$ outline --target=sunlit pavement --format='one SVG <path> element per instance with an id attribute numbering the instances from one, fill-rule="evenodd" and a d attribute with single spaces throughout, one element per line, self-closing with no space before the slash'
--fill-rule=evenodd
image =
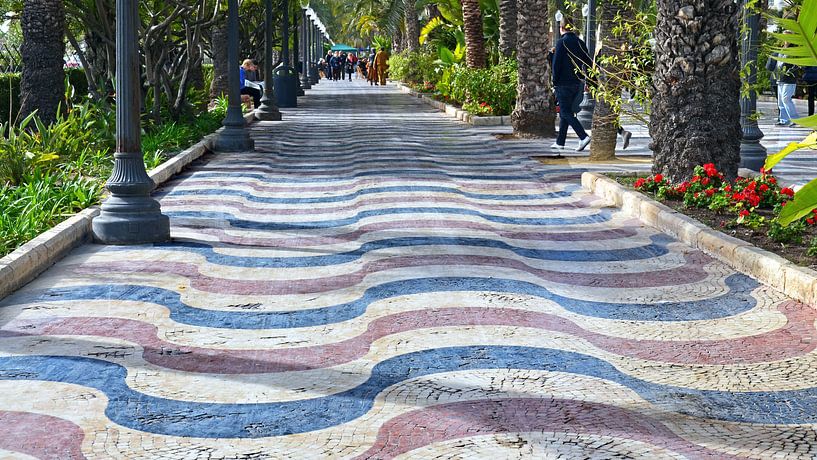
<path id="1" fill-rule="evenodd" d="M 530 159 L 545 153 L 543 141 L 498 141 L 492 134 L 507 128 L 469 128 L 393 88 L 369 87 L 357 81 L 320 84 L 300 99 L 301 108 L 284 110 L 284 121 L 253 124 L 256 152 L 210 155 L 157 192 L 164 212 L 172 218 L 172 243 L 130 247 L 84 245 L 9 299 L 0 310 L 0 457 L 29 458 L 407 458 L 813 458 L 817 453 L 817 358 L 814 308 L 794 302 L 699 252 L 624 215 L 578 186 L 579 167 Z M 631 151 L 644 149 L 640 130 Z M 800 131 L 780 130 L 779 141 Z"/>

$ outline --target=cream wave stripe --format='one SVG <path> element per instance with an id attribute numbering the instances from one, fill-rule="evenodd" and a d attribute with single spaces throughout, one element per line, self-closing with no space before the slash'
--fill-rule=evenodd
<path id="1" fill-rule="evenodd" d="M 549 257 L 528 257 L 524 248 L 519 255 L 513 250 L 476 245 L 447 245 L 442 242 L 427 244 L 415 237 L 396 238 L 410 243 L 397 252 L 398 245 L 391 247 L 392 237 L 382 241 L 374 240 L 369 247 L 355 248 L 332 247 L 322 246 L 281 250 L 273 248 L 251 249 L 237 245 L 203 241 L 196 233 L 173 232 L 175 242 L 161 247 L 138 250 L 106 251 L 107 258 L 101 254 L 89 257 L 84 263 L 112 263 L 128 260 L 134 261 L 153 260 L 157 255 L 167 262 L 198 263 L 208 274 L 217 273 L 224 278 L 234 278 L 235 269 L 229 267 L 286 268 L 272 273 L 260 272 L 255 277 L 263 276 L 267 279 L 284 279 L 319 278 L 332 276 L 339 269 L 357 270 L 357 264 L 407 255 L 414 257 L 425 255 L 432 257 L 442 254 L 459 255 L 479 254 L 484 257 L 516 259 L 533 268 L 542 269 L 553 267 L 553 262 L 565 262 L 565 258 L 557 254 Z M 597 255 L 598 261 L 590 258 L 570 262 L 571 273 L 639 273 L 672 269 L 688 264 L 684 255 L 692 251 L 676 243 L 652 244 L 648 241 L 645 245 L 632 248 L 612 249 L 605 253 Z M 609 259 L 609 257 L 629 250 L 635 255 L 631 258 Z M 344 258 L 332 256 L 314 256 L 316 251 L 333 252 Z M 239 271 L 241 279 L 247 279 L 247 274 L 243 271 Z M 374 247 L 385 243 L 388 247 Z M 644 261 L 636 265 L 633 260 Z M 567 254 L 578 251 L 562 251 Z M 246 262 L 238 259 L 245 258 Z"/>
<path id="2" fill-rule="evenodd" d="M 259 172 L 298 172 L 302 171 L 315 172 L 315 171 L 336 169 L 340 172 L 358 170 L 363 170 L 362 166 L 375 165 L 379 166 L 405 163 L 414 166 L 426 165 L 433 166 L 439 166 L 455 171 L 462 169 L 470 170 L 489 167 L 493 171 L 518 170 L 520 165 L 518 161 L 510 161 L 504 158 L 470 158 L 466 160 L 461 158 L 454 161 L 441 160 L 434 155 L 420 156 L 415 155 L 407 156 L 382 156 L 362 155 L 358 158 L 344 161 L 337 160 L 307 163 L 307 161 L 296 160 L 282 165 L 274 155 L 261 158 L 251 159 L 244 157 L 234 159 L 230 161 L 215 161 L 209 162 L 196 168 L 197 171 L 217 170 L 235 170 Z"/>
<path id="3" fill-rule="evenodd" d="M 684 411 L 689 415 L 755 423 L 779 423 L 768 420 L 782 414 L 793 417 L 816 417 L 807 411 L 813 406 L 815 353 L 769 363 L 719 365 L 676 364 L 625 357 L 604 351 L 575 336 L 558 332 L 501 326 L 492 328 L 504 335 L 479 342 L 472 334 L 492 329 L 477 327 L 452 327 L 421 330 L 389 336 L 377 341 L 367 355 L 356 360 L 326 368 L 261 374 L 231 374 L 179 371 L 153 365 L 142 358 L 141 347 L 120 339 L 81 339 L 77 337 L 21 337 L 3 340 L 10 351 L 0 354 L 9 358 L 47 356 L 88 357 L 131 370 L 123 377 L 128 388 L 146 395 L 195 403 L 268 403 L 307 401 L 346 394 L 355 389 L 365 389 L 381 363 L 396 359 L 400 361 L 411 359 L 416 367 L 426 362 L 413 359 L 420 355 L 435 354 L 439 349 L 426 341 L 448 339 L 447 348 L 488 349 L 526 348 L 547 349 L 576 360 L 573 364 L 589 361 L 616 368 L 616 374 L 591 374 L 604 379 L 630 378 L 651 386 L 663 386 L 669 410 L 684 409 L 688 404 L 699 410 L 710 410 L 713 404 L 718 415 Z M 757 400 L 758 392 L 766 394 L 761 399 L 770 406 L 759 415 L 747 415 L 739 420 L 724 418 L 749 413 L 744 405 Z M 790 364 L 811 369 L 795 379 L 782 375 Z M 552 370 L 545 351 L 542 360 L 518 368 Z M 736 400 L 726 399 L 736 411 L 732 416 L 725 413 L 731 409 L 717 402 L 722 393 L 733 393 Z M 9 365 L 12 378 L 31 376 L 29 368 Z M 678 407 L 671 407 L 672 392 L 679 388 L 686 395 Z M 475 358 L 474 364 L 494 369 L 494 362 L 480 363 L 484 358 Z M 799 419 L 785 423 L 814 424 L 811 420 Z M 797 401 L 782 412 L 787 397 Z M 723 384 L 724 376 L 735 379 L 731 384 Z M 241 387 L 220 384 L 226 380 Z M 709 395 L 695 403 L 700 394 Z M 748 380 L 750 374 L 756 381 Z"/>
<path id="4" fill-rule="evenodd" d="M 330 195 L 323 191 L 314 196 L 305 196 L 304 192 L 288 191 L 289 196 L 285 196 L 278 190 L 267 192 L 262 188 L 252 186 L 252 182 L 230 182 L 229 186 L 221 182 L 210 186 L 211 182 L 201 182 L 193 184 L 183 182 L 172 186 L 165 187 L 153 195 L 159 198 L 195 195 L 199 193 L 205 195 L 233 195 L 245 197 L 249 200 L 273 204 L 315 204 L 354 201 L 365 195 L 396 194 L 400 196 L 407 196 L 411 194 L 435 194 L 441 196 L 458 196 L 469 200 L 468 202 L 478 203 L 499 201 L 503 202 L 507 201 L 516 202 L 520 201 L 544 204 L 574 202 L 576 196 L 580 195 L 588 200 L 600 198 L 594 195 L 576 193 L 577 189 L 569 187 L 556 191 L 536 191 L 539 193 L 490 193 L 470 192 L 459 187 L 452 187 L 445 185 L 394 185 L 382 184 L 378 186 L 360 186 L 349 192 L 349 188 L 343 188 Z"/>
<path id="5" fill-rule="evenodd" d="M 459 190 L 474 198 L 507 196 L 510 201 L 519 196 L 526 199 L 530 197 L 547 199 L 567 196 L 571 193 L 591 195 L 575 184 L 561 183 L 539 183 L 531 181 L 495 182 L 482 182 L 475 180 L 461 181 L 428 177 L 424 178 L 412 177 L 407 178 L 395 177 L 351 179 L 338 183 L 318 185 L 270 185 L 256 179 L 239 177 L 226 179 L 212 178 L 201 178 L 195 179 L 187 177 L 183 173 L 164 185 L 159 190 L 182 188 L 193 188 L 201 186 L 230 188 L 241 187 L 250 187 L 257 192 L 270 192 L 282 197 L 309 197 L 311 192 L 319 196 L 336 196 L 378 187 L 436 187 L 446 191 Z"/>
<path id="6" fill-rule="evenodd" d="M 523 247 L 512 245 L 497 239 L 462 236 L 410 236 L 387 238 L 363 242 L 356 248 L 324 255 L 302 255 L 314 253 L 314 248 L 302 251 L 292 248 L 284 251 L 293 255 L 273 255 L 277 251 L 248 249 L 233 245 L 177 241 L 170 243 L 156 243 L 148 254 L 155 256 L 162 251 L 177 251 L 186 256 L 197 255 L 213 265 L 236 267 L 271 268 L 316 267 L 345 264 L 355 261 L 368 261 L 382 254 L 389 257 L 408 255 L 415 256 L 424 255 L 423 247 L 434 246 L 426 255 L 430 257 L 441 252 L 449 255 L 477 253 L 487 256 L 509 258 L 518 258 L 534 268 L 545 269 L 541 262 L 546 261 L 579 262 L 613 262 L 651 259 L 671 254 L 669 246 L 676 240 L 663 234 L 654 234 L 645 242 L 628 240 L 628 243 L 640 245 L 613 249 L 596 249 L 577 243 L 577 249 L 564 250 Z M 99 252 L 99 258 L 115 263 L 117 259 L 108 257 L 110 253 L 122 251 L 116 247 L 108 247 Z M 603 264 L 599 264 L 596 271 L 603 272 L 610 270 Z M 197 257 L 187 257 L 184 261 L 196 263 Z M 231 254 L 229 249 L 235 249 L 237 254 Z M 123 251 L 134 252 L 129 247 Z M 644 267 L 643 272 L 653 267 Z M 173 258 L 162 259 L 169 262 Z M 266 276 L 264 272 L 257 276 Z M 398 252 L 394 249 L 405 249 Z"/>
<path id="7" fill-rule="evenodd" d="M 10 410 L 52 414 L 82 426 L 87 434 L 82 447 L 86 454 L 93 454 L 94 443 L 106 445 L 108 449 L 98 452 L 102 457 L 119 456 L 123 458 L 154 458 L 172 444 L 188 454 L 204 448 L 213 455 L 234 456 L 254 452 L 272 456 L 280 455 L 328 458 L 337 458 L 361 453 L 374 443 L 377 429 L 389 420 L 415 409 L 441 403 L 479 401 L 524 395 L 533 398 L 574 398 L 583 401 L 605 403 L 611 401 L 661 423 L 692 442 L 764 459 L 769 445 L 779 446 L 782 452 L 802 452 L 803 458 L 811 458 L 817 445 L 814 431 L 809 427 L 754 425 L 703 420 L 658 410 L 642 399 L 629 388 L 599 379 L 577 375 L 539 371 L 506 369 L 502 370 L 484 370 L 477 374 L 470 372 L 451 372 L 420 377 L 396 384 L 380 393 L 371 411 L 353 422 L 321 430 L 272 438 L 218 440 L 214 439 L 169 437 L 142 432 L 111 424 L 104 416 L 105 398 L 101 392 L 52 382 L 31 381 L 22 386 L 14 381 L 0 381 L 0 393 L 20 395 L 5 402 Z M 361 444 L 355 447 L 344 441 L 355 436 Z M 53 395 L 48 401 L 37 401 L 40 394 Z M 469 391 L 453 391 L 466 385 L 473 390 Z M 119 439 L 119 443 L 105 443 L 112 438 Z M 580 397 L 577 389 L 583 390 Z"/>
<path id="8" fill-rule="evenodd" d="M 471 207 L 477 206 L 486 210 L 535 211 L 545 212 L 571 208 L 585 208 L 602 199 L 594 195 L 546 200 L 536 200 L 516 201 L 509 203 L 490 201 L 480 201 L 451 194 L 434 192 L 388 192 L 358 196 L 347 201 L 314 202 L 307 208 L 297 203 L 278 203 L 284 199 L 277 197 L 267 197 L 248 192 L 218 188 L 214 189 L 199 188 L 191 190 L 172 192 L 163 196 L 161 200 L 163 206 L 178 203 L 208 201 L 228 202 L 238 204 L 249 209 L 264 209 L 270 212 L 315 213 L 322 211 L 341 211 L 354 206 L 362 206 L 371 204 L 390 205 L 405 203 L 410 205 L 415 202 L 434 203 L 449 203 L 460 204 Z"/>
<path id="9" fill-rule="evenodd" d="M 0 366 L 15 369 L 15 373 L 0 375 L 0 379 L 57 381 L 95 388 L 104 392 L 110 400 L 105 414 L 114 422 L 134 429 L 175 436 L 222 437 L 253 437 L 276 436 L 325 428 L 350 421 L 368 412 L 377 393 L 389 386 L 412 377 L 448 371 L 490 368 L 527 368 L 573 373 L 605 378 L 629 387 L 654 405 L 692 415 L 721 420 L 750 423 L 800 424 L 817 422 L 817 390 L 810 388 L 800 390 L 736 392 L 694 389 L 654 383 L 632 377 L 599 359 L 562 350 L 519 346 L 481 346 L 449 347 L 404 354 L 381 361 L 372 368 L 372 373 L 364 383 L 341 393 L 306 400 L 275 403 L 238 404 L 232 403 L 193 403 L 154 397 L 134 391 L 125 384 L 127 372 L 124 367 L 97 359 L 49 356 L 20 356 L 0 358 Z M 202 414 L 200 418 L 166 418 L 163 413 Z M 273 419 L 276 424 L 248 430 L 249 426 L 257 426 Z M 684 401 L 697 401 L 693 405 Z"/>
<path id="10" fill-rule="evenodd" d="M 374 320 L 369 323 L 366 331 L 357 336 L 321 345 L 311 344 L 283 349 L 261 348 L 238 350 L 192 346 L 177 349 L 175 344 L 159 339 L 157 327 L 149 323 L 101 317 L 70 318 L 50 318 L 5 324 L 0 337 L 78 335 L 120 339 L 135 343 L 143 348 L 142 357 L 147 361 L 161 367 L 199 373 L 238 374 L 288 372 L 334 366 L 360 358 L 368 352 L 375 341 L 388 336 L 415 330 L 440 327 L 458 327 L 509 326 L 526 327 L 571 334 L 611 353 L 626 357 L 680 364 L 722 364 L 772 362 L 811 353 L 817 345 L 817 331 L 814 326 L 817 314 L 807 306 L 788 301 L 778 306 L 779 310 L 787 317 L 788 323 L 782 329 L 733 340 L 686 341 L 646 340 L 642 339 L 630 340 L 590 331 L 578 324 L 556 315 L 501 308 L 441 308 L 397 313 Z M 769 350 L 768 344 L 784 343 L 788 345 Z"/>
<path id="11" fill-rule="evenodd" d="M 231 232 L 213 229 L 180 226 L 172 229 L 174 241 L 201 242 L 212 246 L 226 255 L 239 248 L 260 255 L 309 253 L 317 248 L 338 253 L 358 249 L 365 244 L 395 238 L 439 237 L 448 238 L 454 237 L 491 240 L 510 246 L 541 251 L 562 250 L 579 247 L 595 250 L 624 249 L 642 246 L 651 243 L 650 238 L 657 232 L 641 227 L 622 227 L 599 231 L 554 233 L 540 232 L 515 232 L 499 231 L 484 225 L 472 225 L 455 221 L 399 221 L 377 225 L 372 225 L 350 232 L 324 236 L 316 236 L 253 234 L 241 231 Z M 132 253 L 148 253 L 144 246 L 138 246 L 126 251 Z M 683 252 L 679 250 L 672 253 L 677 254 Z"/>
<path id="12" fill-rule="evenodd" d="M 328 206 L 316 206 L 310 209 L 300 207 L 284 206 L 280 207 L 249 201 L 239 197 L 227 197 L 191 196 L 180 198 L 162 200 L 162 207 L 175 211 L 195 211 L 199 209 L 203 212 L 229 210 L 233 216 L 251 219 L 258 217 L 275 216 L 277 220 L 290 221 L 315 220 L 321 217 L 349 218 L 360 212 L 376 212 L 380 210 L 400 209 L 405 207 L 420 208 L 429 208 L 457 206 L 465 212 L 490 213 L 495 216 L 505 217 L 534 218 L 541 216 L 559 216 L 563 217 L 592 214 L 599 211 L 586 200 L 581 200 L 577 202 L 551 205 L 487 205 L 479 203 L 467 203 L 455 198 L 429 196 L 425 195 L 412 200 L 408 197 L 368 197 L 356 203 Z"/>
<path id="13" fill-rule="evenodd" d="M 365 224 L 353 229 L 346 229 L 315 232 L 305 235 L 283 235 L 247 230 L 230 230 L 183 225 L 176 221 L 170 232 L 181 233 L 195 232 L 201 239 L 262 248 L 273 247 L 280 248 L 293 247 L 298 248 L 323 245 L 329 246 L 335 244 L 353 244 L 358 241 L 364 242 L 379 238 L 381 234 L 387 236 L 402 235 L 415 235 L 421 231 L 425 234 L 440 234 L 449 235 L 452 230 L 465 236 L 489 237 L 514 244 L 524 246 L 534 240 L 541 249 L 547 249 L 557 245 L 561 247 L 567 242 L 582 242 L 595 241 L 601 243 L 610 240 L 620 240 L 655 233 L 631 220 L 620 221 L 603 229 L 590 228 L 586 229 L 573 228 L 563 232 L 555 231 L 514 231 L 474 221 L 445 218 L 424 220 L 387 220 Z"/>
<path id="14" fill-rule="evenodd" d="M 264 311 L 284 311 L 262 320 L 246 318 L 237 313 L 231 317 L 231 324 L 266 324 L 266 320 L 298 327 L 302 317 L 311 315 L 297 312 L 309 312 L 336 317 L 335 311 L 341 307 L 351 310 L 339 318 L 349 319 L 364 311 L 371 302 L 385 298 L 428 292 L 465 292 L 471 290 L 528 295 L 558 302 L 568 309 L 592 316 L 621 319 L 664 321 L 692 320 L 726 316 L 751 309 L 754 304 L 750 293 L 758 284 L 752 279 L 735 273 L 717 262 L 702 266 L 705 277 L 699 281 L 681 285 L 649 286 L 640 289 L 630 288 L 583 286 L 554 282 L 543 282 L 542 278 L 523 271 L 492 266 L 488 277 L 482 267 L 451 265 L 423 266 L 421 279 L 415 267 L 396 268 L 368 274 L 361 283 L 324 292 L 319 297 L 312 293 L 272 295 L 252 285 L 250 292 L 227 292 L 213 288 L 228 281 L 223 278 L 170 272 L 170 268 L 112 273 L 96 270 L 91 275 L 79 273 L 77 268 L 55 269 L 31 285 L 31 289 L 14 297 L 28 301 L 50 301 L 80 299 L 88 295 L 156 295 L 158 299 L 167 298 L 152 291 L 141 291 L 141 287 L 167 289 L 175 299 L 185 299 L 184 306 L 195 306 L 192 312 L 178 307 L 174 312 L 186 317 L 207 311 L 234 310 L 233 304 L 258 303 L 264 306 Z M 713 299 L 714 304 L 704 308 L 695 303 L 705 299 L 723 296 L 729 289 L 747 293 L 730 300 Z M 202 303 L 198 298 L 221 298 L 223 307 Z M 142 294 L 104 294 L 107 292 L 134 292 Z M 116 284 L 100 284 L 101 280 Z M 270 319 L 278 314 L 282 318 Z M 184 267 L 192 271 L 196 267 Z M 175 301 L 165 305 L 177 305 Z M 141 284 L 133 285 L 134 279 Z"/>
<path id="15" fill-rule="evenodd" d="M 114 303 L 107 300 L 59 301 L 14 304 L 4 307 L 4 311 L 11 319 L 2 329 L 12 332 L 18 325 L 24 334 L 30 333 L 36 324 L 73 318 L 101 317 L 134 321 L 149 321 L 152 327 L 156 327 L 158 336 L 174 345 L 237 350 L 279 348 L 283 349 L 332 343 L 364 334 L 371 323 L 389 315 L 470 307 L 478 314 L 485 310 L 480 306 L 494 304 L 494 298 L 522 314 L 527 312 L 554 315 L 576 324 L 590 332 L 628 340 L 701 341 L 734 340 L 756 335 L 767 334 L 787 327 L 786 316 L 779 312 L 779 306 L 785 299 L 780 296 L 776 298 L 756 290 L 750 294 L 758 299 L 754 308 L 734 316 L 709 320 L 674 322 L 635 321 L 598 318 L 577 314 L 566 310 L 554 302 L 534 297 L 486 292 L 428 293 L 393 297 L 373 302 L 358 320 L 323 325 L 284 329 L 228 329 L 217 326 L 198 326 L 176 323 L 170 318 L 168 309 L 158 304 L 133 300 L 118 300 Z M 224 302 L 218 297 L 197 296 L 197 300 L 210 304 Z M 236 304 L 235 311 L 257 310 L 257 304 Z"/>

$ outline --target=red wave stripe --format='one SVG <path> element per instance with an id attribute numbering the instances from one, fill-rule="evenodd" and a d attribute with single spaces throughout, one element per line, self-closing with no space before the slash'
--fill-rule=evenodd
<path id="1" fill-rule="evenodd" d="M 692 459 L 710 460 L 730 460 L 738 457 L 697 445 L 677 435 L 658 420 L 641 413 L 606 404 L 559 399 L 512 398 L 483 401 L 467 401 L 441 404 L 403 414 L 390 420 L 380 428 L 375 444 L 356 459 L 371 459 L 386 460 L 436 442 L 498 433 L 519 432 L 547 432 L 587 434 L 618 437 L 643 442 L 680 453 Z"/>
<path id="2" fill-rule="evenodd" d="M 561 241 L 570 242 L 603 240 L 627 238 L 636 236 L 638 232 L 637 228 L 631 227 L 625 227 L 594 231 L 572 232 L 523 232 L 501 231 L 492 226 L 476 222 L 452 220 L 412 220 L 408 221 L 398 221 L 378 222 L 360 226 L 358 230 L 334 235 L 308 236 L 299 236 L 279 238 L 239 236 L 228 232 L 222 229 L 190 227 L 183 225 L 173 224 L 180 228 L 193 228 L 197 232 L 217 237 L 220 242 L 233 244 L 266 247 L 285 247 L 292 248 L 334 244 L 353 241 L 357 241 L 362 235 L 384 230 L 427 229 L 431 228 L 444 229 L 463 229 L 487 231 L 508 239 L 547 241 Z M 637 225 L 637 222 L 628 221 L 623 223 Z"/>
<path id="3" fill-rule="evenodd" d="M 357 271 L 327 277 L 303 279 L 261 280 L 228 279 L 201 274 L 198 265 L 178 262 L 148 262 L 136 261 L 88 263 L 74 267 L 71 271 L 77 274 L 92 275 L 102 275 L 114 272 L 134 274 L 138 272 L 180 275 L 188 278 L 192 287 L 198 290 L 223 294 L 262 295 L 285 295 L 317 293 L 352 287 L 362 282 L 368 274 L 400 268 L 432 266 L 451 266 L 455 265 L 509 268 L 529 273 L 544 280 L 578 286 L 625 288 L 641 288 L 688 284 L 701 281 L 708 276 L 703 266 L 712 259 L 700 252 L 684 253 L 685 264 L 674 268 L 643 273 L 587 273 L 563 272 L 534 268 L 520 261 L 501 257 L 470 255 L 433 255 L 394 257 L 363 263 Z"/>
<path id="4" fill-rule="evenodd" d="M 421 196 L 375 197 L 363 199 L 353 203 L 335 207 L 317 207 L 285 208 L 270 206 L 259 203 L 255 206 L 250 205 L 251 201 L 245 202 L 238 197 L 234 200 L 211 195 L 199 195 L 182 198 L 164 198 L 160 200 L 162 207 L 168 207 L 212 204 L 239 210 L 244 213 L 266 215 L 272 214 L 291 215 L 308 215 L 334 213 L 357 210 L 362 207 L 370 205 L 407 204 L 412 202 L 409 200 L 434 203 L 466 205 L 481 209 L 499 211 L 539 211 L 543 212 L 584 208 L 588 208 L 590 203 L 600 199 L 593 195 L 587 195 L 578 200 L 567 203 L 551 204 L 547 205 L 539 204 L 521 204 L 505 205 L 485 203 L 480 203 L 457 197 Z"/>
<path id="5" fill-rule="evenodd" d="M 614 354 L 646 360 L 684 364 L 731 364 L 764 362 L 792 358 L 811 352 L 817 345 L 817 331 L 814 326 L 817 310 L 793 301 L 786 301 L 778 307 L 787 318 L 787 324 L 782 328 L 757 335 L 724 340 L 680 341 L 637 340 L 610 336 L 586 330 L 570 320 L 551 314 L 504 308 L 450 308 L 412 311 L 384 316 L 371 322 L 363 334 L 337 343 L 293 348 L 250 350 L 231 350 L 185 346 L 159 339 L 157 326 L 137 320 L 98 317 L 78 318 L 52 318 L 39 322 L 26 321 L 6 327 L 19 335 L 79 335 L 116 338 L 136 343 L 143 347 L 145 360 L 158 366 L 187 372 L 229 374 L 271 373 L 308 370 L 334 366 L 358 359 L 365 355 L 374 341 L 387 336 L 425 328 L 467 326 L 505 326 L 528 327 L 570 334 L 588 341 L 601 349 Z"/>
<path id="6" fill-rule="evenodd" d="M 80 448 L 85 433 L 79 426 L 70 421 L 51 416 L 25 412 L 0 411 L 0 448 L 29 455 L 44 460 L 61 460 L 86 459 Z"/>

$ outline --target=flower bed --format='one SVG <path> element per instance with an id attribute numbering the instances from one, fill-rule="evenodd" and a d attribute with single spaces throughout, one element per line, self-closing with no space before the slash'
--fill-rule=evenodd
<path id="1" fill-rule="evenodd" d="M 776 218 L 780 211 L 795 193 L 791 188 L 781 188 L 770 171 L 764 171 L 756 178 L 739 178 L 730 182 L 711 164 L 695 167 L 695 174 L 691 180 L 673 185 L 661 175 L 646 177 L 616 177 L 616 181 L 649 195 L 676 210 L 699 220 L 728 234 L 780 255 L 800 265 L 817 268 L 817 210 L 787 226 L 781 225 Z"/>

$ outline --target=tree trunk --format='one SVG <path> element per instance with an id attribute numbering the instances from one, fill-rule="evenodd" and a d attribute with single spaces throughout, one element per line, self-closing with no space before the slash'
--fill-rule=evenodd
<path id="1" fill-rule="evenodd" d="M 406 44 L 409 51 L 414 52 L 418 51 L 419 47 L 419 23 L 417 15 L 415 0 L 404 0 L 404 10 L 406 34 Z"/>
<path id="2" fill-rule="evenodd" d="M 218 98 L 226 94 L 228 90 L 227 74 L 228 70 L 228 65 L 238 65 L 238 63 L 228 63 L 227 58 L 227 26 L 226 21 L 220 21 L 215 24 L 211 30 L 211 39 L 213 66 L 213 70 L 214 74 L 210 89 L 210 95 L 211 105 Z"/>
<path id="3" fill-rule="evenodd" d="M 596 78 L 602 91 L 597 93 L 592 125 L 593 141 L 590 146 L 590 161 L 604 161 L 614 159 L 617 139 L 617 131 L 620 125 L 619 114 L 614 107 L 614 103 L 621 98 L 622 85 L 620 80 L 625 77 L 625 69 L 621 68 L 619 58 L 623 53 L 623 49 L 628 44 L 623 32 L 614 33 L 617 18 L 623 18 L 628 21 L 632 20 L 633 10 L 629 6 L 628 0 L 606 0 L 601 3 L 601 13 L 599 18 L 600 30 L 600 39 L 597 45 L 598 52 L 596 62 L 599 67 Z"/>
<path id="4" fill-rule="evenodd" d="M 544 57 L 548 51 L 548 32 L 549 26 L 547 0 L 518 0 L 518 48 L 517 52 L 518 68 L 518 78 L 516 106 L 511 116 L 514 134 L 524 137 L 552 137 L 554 133 L 554 121 L 555 115 L 550 95 L 551 66 Z"/>
<path id="5" fill-rule="evenodd" d="M 64 44 L 65 14 L 62 0 L 26 0 L 24 4 L 21 22 L 23 41 L 21 48 L 23 67 L 21 83 L 21 118 L 35 111 L 47 125 L 55 120 L 58 108 L 64 97 L 65 89 L 64 81 L 65 75 L 63 68 L 65 48 Z"/>
<path id="6" fill-rule="evenodd" d="M 462 0 L 462 4 L 466 47 L 466 63 L 469 68 L 484 68 L 486 65 L 486 53 L 484 39 L 482 19 L 479 0 Z"/>
<path id="7" fill-rule="evenodd" d="M 393 37 L 393 41 L 392 48 L 394 53 L 397 53 L 403 50 L 404 39 L 403 35 L 403 31 L 402 27 L 398 26 L 395 31 Z"/>
<path id="8" fill-rule="evenodd" d="M 499 11 L 500 15 L 499 20 L 499 49 L 501 54 L 507 57 L 511 57 L 516 50 L 517 44 L 517 0 L 500 0 L 499 5 Z"/>
<path id="9" fill-rule="evenodd" d="M 737 40 L 738 5 L 730 0 L 659 0 L 656 29 L 656 67 L 653 78 L 654 91 L 649 128 L 652 141 L 650 146 L 654 153 L 653 172 L 663 174 L 674 182 L 691 178 L 695 165 L 713 163 L 729 177 L 736 177 L 739 160 L 739 143 L 741 138 L 739 98 L 740 86 Z"/>

